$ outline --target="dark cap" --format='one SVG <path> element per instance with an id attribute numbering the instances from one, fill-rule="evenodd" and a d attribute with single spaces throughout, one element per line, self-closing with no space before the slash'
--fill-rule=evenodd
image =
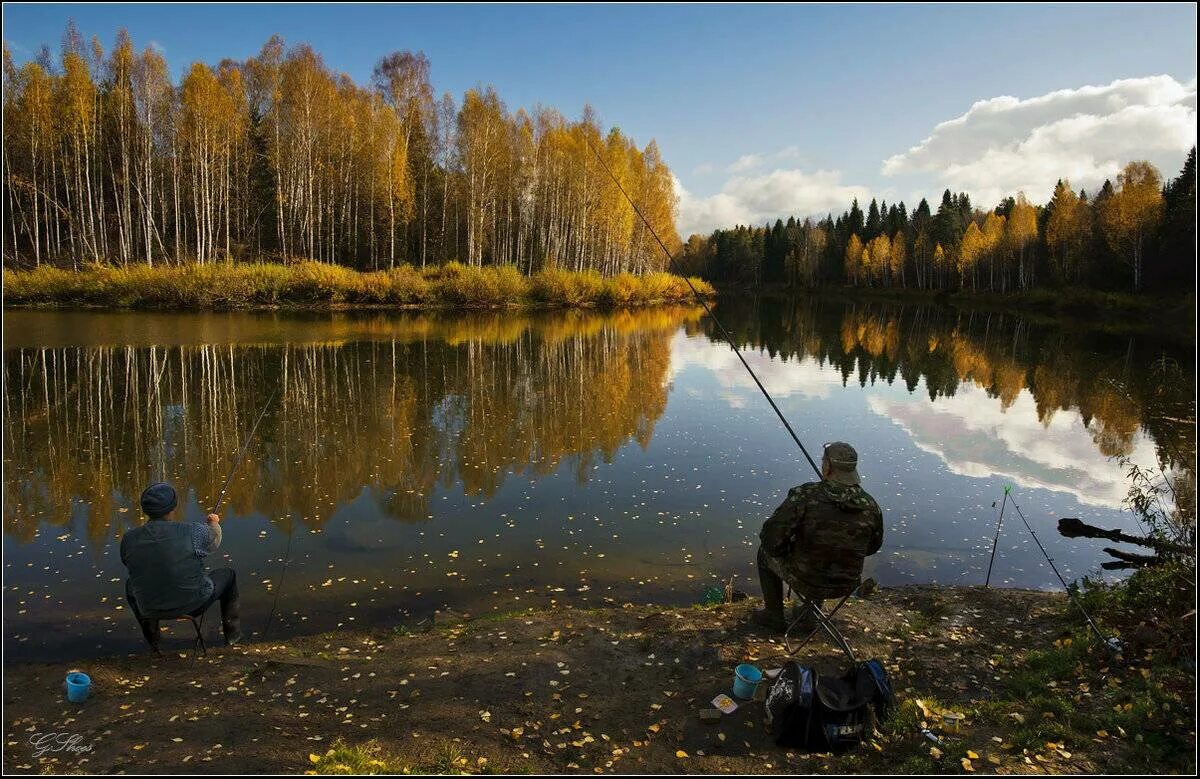
<path id="1" fill-rule="evenodd" d="M 853 484 L 859 484 L 860 480 L 856 470 L 858 457 L 856 450 L 849 443 L 839 442 L 833 442 L 825 445 L 824 450 L 824 457 L 831 466 L 837 481 Z"/>
<path id="2" fill-rule="evenodd" d="M 152 484 L 145 489 L 141 495 L 140 502 L 143 512 L 152 519 L 158 519 L 171 512 L 177 506 L 177 497 L 174 488 L 167 484 L 162 482 Z"/>

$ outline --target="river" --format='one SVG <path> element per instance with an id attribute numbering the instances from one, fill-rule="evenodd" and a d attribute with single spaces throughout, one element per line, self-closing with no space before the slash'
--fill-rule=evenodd
<path id="1" fill-rule="evenodd" d="M 211 562 L 237 568 L 246 630 L 259 639 L 275 606 L 271 637 L 351 627 L 413 625 L 438 609 L 479 615 L 556 603 L 598 606 L 628 602 L 697 603 L 705 586 L 725 581 L 758 596 L 753 560 L 758 528 L 791 486 L 814 478 L 811 470 L 709 318 L 698 308 L 659 308 L 611 313 L 180 313 L 6 311 L 4 342 L 4 637 L 8 662 L 139 650 L 140 636 L 125 604 L 118 545 L 122 532 L 141 521 L 137 499 L 146 482 L 165 478 L 178 487 L 187 521 L 201 519 L 265 401 L 278 388 L 222 508 L 226 542 Z M 982 584 L 1005 485 L 1068 578 L 1097 572 L 1105 542 L 1062 540 L 1054 529 L 1059 516 L 1136 531 L 1138 523 L 1121 507 L 1127 486 L 1121 458 L 1148 467 L 1194 462 L 1192 345 L 1028 321 L 1016 315 L 895 304 L 748 300 L 723 302 L 716 310 L 815 457 L 825 441 L 846 440 L 858 448 L 864 484 L 884 509 L 886 542 L 866 568 L 883 585 L 911 583 Z M 993 585 L 1050 588 L 1058 583 L 1010 506 L 996 557 Z M 176 627 L 170 645 L 187 647 Z"/>

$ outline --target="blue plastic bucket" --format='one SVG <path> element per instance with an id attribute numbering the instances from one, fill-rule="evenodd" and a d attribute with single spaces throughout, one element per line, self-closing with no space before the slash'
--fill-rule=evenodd
<path id="1" fill-rule="evenodd" d="M 66 687 L 67 697 L 70 702 L 77 703 L 85 702 L 89 694 L 91 681 L 89 676 L 81 672 L 72 672 L 67 674 L 66 679 Z"/>
<path id="2" fill-rule="evenodd" d="M 735 677 L 733 687 L 733 696 L 746 700 L 753 699 L 757 687 L 762 679 L 762 672 L 755 666 L 748 664 L 739 664 L 735 669 Z"/>

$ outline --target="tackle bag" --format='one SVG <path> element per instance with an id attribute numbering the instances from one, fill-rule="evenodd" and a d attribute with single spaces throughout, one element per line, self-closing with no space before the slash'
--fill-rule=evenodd
<path id="1" fill-rule="evenodd" d="M 891 715 L 895 702 L 890 680 L 879 661 L 873 659 L 858 664 L 841 676 L 821 676 L 816 669 L 793 661 L 786 663 L 771 686 L 765 701 L 767 724 L 777 745 L 809 752 L 826 752 L 841 753 L 857 747 L 871 732 L 875 722 L 884 720 Z"/>

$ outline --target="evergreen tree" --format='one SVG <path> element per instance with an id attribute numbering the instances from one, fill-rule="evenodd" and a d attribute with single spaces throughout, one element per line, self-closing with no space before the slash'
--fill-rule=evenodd
<path id="1" fill-rule="evenodd" d="M 1196 261 L 1196 149 L 1194 145 L 1189 152 L 1179 176 L 1168 183 L 1164 189 L 1164 201 L 1165 214 L 1161 232 L 1160 253 L 1160 267 L 1150 280 L 1154 285 L 1165 288 L 1191 288 L 1195 286 Z"/>
<path id="2" fill-rule="evenodd" d="M 879 207 L 875 199 L 872 199 L 869 208 L 863 231 L 864 240 L 869 241 L 879 235 L 883 228 Z"/>
<path id="3" fill-rule="evenodd" d="M 862 234 L 864 229 L 864 220 L 863 213 L 858 203 L 857 198 L 855 198 L 852 203 L 850 210 L 845 220 L 843 227 L 846 233 L 845 237 L 847 241 L 850 234 Z"/>

